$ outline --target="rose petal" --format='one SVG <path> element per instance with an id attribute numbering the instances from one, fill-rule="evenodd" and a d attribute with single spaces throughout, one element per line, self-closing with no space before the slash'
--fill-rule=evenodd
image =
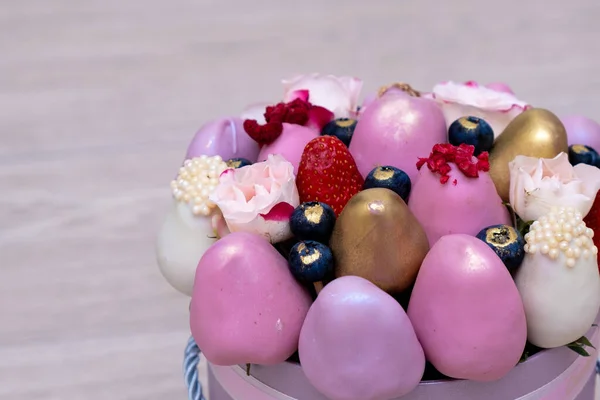
<path id="1" fill-rule="evenodd" d="M 505 91 L 501 91 L 495 90 L 489 87 L 483 87 L 471 81 L 466 84 L 459 84 L 452 82 L 448 82 L 436 85 L 431 94 L 425 94 L 424 97 L 432 98 L 439 102 L 442 107 L 448 125 L 460 118 L 466 116 L 475 116 L 483 119 L 491 125 L 496 138 L 500 135 L 509 122 L 526 109 L 527 103 L 519 100 L 512 94 Z"/>
<path id="2" fill-rule="evenodd" d="M 309 100 L 309 91 L 307 90 L 297 90 L 290 92 L 287 103 L 297 99 L 300 99 L 305 102 Z"/>
<path id="3" fill-rule="evenodd" d="M 510 86 L 504 83 L 498 82 L 494 82 L 496 83 L 490 83 L 484 86 L 486 87 L 493 90 L 500 92 L 508 93 L 514 95 L 514 93 Z"/>
<path id="4" fill-rule="evenodd" d="M 267 221 L 289 221 L 290 218 L 295 208 L 288 203 L 280 202 L 273 207 L 267 214 L 259 214 Z"/>
<path id="5" fill-rule="evenodd" d="M 326 124 L 334 118 L 334 114 L 330 111 L 323 107 L 317 106 L 312 106 L 309 112 L 309 120 L 306 125 L 307 127 L 315 129 L 320 132 Z"/>

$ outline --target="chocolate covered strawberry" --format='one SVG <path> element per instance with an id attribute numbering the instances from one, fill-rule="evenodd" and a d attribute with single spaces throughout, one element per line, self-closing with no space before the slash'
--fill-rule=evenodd
<path id="1" fill-rule="evenodd" d="M 364 180 L 360 174 L 352 156 L 343 142 L 336 137 L 330 136 L 321 136 L 310 141 L 305 147 L 301 159 L 296 180 L 301 202 L 313 201 L 326 203 L 331 206 L 338 216 L 350 198 L 361 190 Z"/>
<path id="2" fill-rule="evenodd" d="M 600 248 L 600 191 L 596 196 L 596 197 L 591 209 L 584 219 L 584 221 L 589 229 L 590 227 L 594 232 L 593 242 L 596 247 Z M 598 255 L 599 269 L 600 271 L 600 252 Z"/>

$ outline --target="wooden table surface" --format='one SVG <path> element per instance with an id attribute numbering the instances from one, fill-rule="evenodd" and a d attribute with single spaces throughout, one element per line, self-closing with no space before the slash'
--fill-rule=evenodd
<path id="1" fill-rule="evenodd" d="M 166 285 L 155 264 L 153 241 L 169 200 L 169 183 L 195 130 L 210 117 L 238 114 L 246 104 L 259 100 L 277 101 L 281 93 L 279 79 L 299 73 L 317 71 L 363 77 L 368 92 L 384 84 L 401 80 L 425 89 L 442 80 L 509 81 L 522 99 L 560 113 L 580 113 L 600 119 L 600 2 L 591 0 L 506 0 L 497 2 L 420 0 L 406 1 L 306 0 L 302 2 L 259 0 L 0 0 L 0 399 L 115 400 L 185 400 L 180 362 L 188 334 L 187 299 Z"/>

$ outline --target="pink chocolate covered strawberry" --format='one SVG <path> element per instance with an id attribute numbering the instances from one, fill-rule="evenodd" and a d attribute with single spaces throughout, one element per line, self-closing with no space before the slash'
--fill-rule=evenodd
<path id="1" fill-rule="evenodd" d="M 350 198 L 361 190 L 364 180 L 360 174 L 352 156 L 343 142 L 336 137 L 330 136 L 321 136 L 310 141 L 304 149 L 298 171 L 297 184 L 301 202 L 316 201 L 323 202 L 331 206 L 338 216 Z"/>

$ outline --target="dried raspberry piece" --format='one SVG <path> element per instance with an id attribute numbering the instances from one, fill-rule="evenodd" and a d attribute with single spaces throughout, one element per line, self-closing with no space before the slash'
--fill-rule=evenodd
<path id="1" fill-rule="evenodd" d="M 429 170 L 440 175 L 440 181 L 443 185 L 448 182 L 450 178 L 449 174 L 452 168 L 449 164 L 454 163 L 461 172 L 467 177 L 476 178 L 479 176 L 479 171 L 488 172 L 490 167 L 489 160 L 489 156 L 487 152 L 483 152 L 473 161 L 475 147 L 471 145 L 461 144 L 458 147 L 451 144 L 435 144 L 428 158 L 419 158 L 416 166 L 419 171 L 426 163 Z"/>

